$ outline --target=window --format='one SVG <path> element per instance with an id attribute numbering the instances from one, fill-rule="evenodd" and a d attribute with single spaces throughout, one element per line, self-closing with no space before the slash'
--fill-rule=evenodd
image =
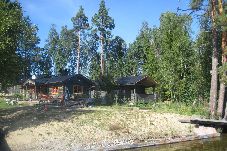
<path id="1" fill-rule="evenodd" d="M 52 94 L 53 95 L 58 94 L 58 87 L 53 87 L 51 92 Z"/>
<path id="2" fill-rule="evenodd" d="M 73 88 L 73 93 L 75 94 L 79 94 L 83 93 L 83 87 L 78 85 L 74 85 Z"/>

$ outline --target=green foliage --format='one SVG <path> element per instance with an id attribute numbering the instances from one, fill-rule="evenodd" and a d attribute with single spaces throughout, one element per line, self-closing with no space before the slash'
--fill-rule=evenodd
<path id="1" fill-rule="evenodd" d="M 69 30 L 68 32 L 67 26 L 62 27 L 62 29 L 60 35 L 58 33 L 56 29 L 56 26 L 53 24 L 50 29 L 47 41 L 46 42 L 45 49 L 49 52 L 47 52 L 53 64 L 54 70 L 54 74 L 56 75 L 60 73 L 58 72 L 66 67 L 69 55 L 69 51 L 71 47 L 71 34 Z"/>
<path id="2" fill-rule="evenodd" d="M 103 0 L 101 0 L 99 7 L 98 13 L 95 14 L 92 18 L 92 24 L 93 24 L 95 29 L 92 31 L 95 31 L 97 34 L 100 40 L 101 45 L 102 45 L 101 49 L 103 53 L 104 57 L 103 55 L 104 65 L 104 69 L 106 69 L 105 67 L 105 63 L 108 58 L 106 58 L 107 54 L 107 50 L 110 50 L 110 44 L 112 36 L 111 31 L 112 30 L 116 27 L 115 26 L 113 18 L 109 16 L 108 10 L 105 5 L 105 1 Z M 100 57 L 102 57 L 101 55 Z"/>
<path id="3" fill-rule="evenodd" d="M 134 105 L 134 107 L 138 107 L 142 109 L 147 109 L 151 110 L 155 112 L 164 113 L 175 113 L 183 115 L 190 115 L 188 116 L 196 115 L 204 117 L 208 117 L 209 113 L 208 107 L 209 107 L 208 103 L 206 101 L 200 102 L 189 103 L 179 102 L 174 102 L 168 101 L 166 102 L 158 101 L 156 102 L 145 103 L 143 102 L 138 102 L 138 103 Z"/>
<path id="4" fill-rule="evenodd" d="M 48 50 L 47 50 L 43 48 L 38 48 L 38 50 L 36 54 L 36 58 L 38 59 L 35 59 L 32 65 L 33 66 L 32 69 L 32 73 L 36 75 L 50 75 L 52 74 L 51 71 L 52 64 L 50 54 L 49 56 Z"/>
<path id="5" fill-rule="evenodd" d="M 100 59 L 100 54 L 97 52 L 96 52 L 92 55 L 90 69 L 89 74 L 92 80 L 96 80 L 100 78 L 99 77 L 101 76 L 101 68 L 99 63 Z"/>
<path id="6" fill-rule="evenodd" d="M 84 10 L 82 6 L 80 6 L 79 10 L 76 15 L 76 16 L 71 19 L 71 20 L 73 23 L 74 30 L 77 32 L 81 30 L 87 29 L 89 26 L 88 19 L 84 12 Z"/>
<path id="7" fill-rule="evenodd" d="M 201 31 L 194 43 L 191 37 L 191 26 L 192 18 L 187 15 L 168 12 L 162 14 L 160 18 L 160 26 L 151 28 L 148 23 L 144 22 L 138 36 L 128 49 L 124 39 L 118 36 L 113 37 L 111 32 L 115 27 L 114 21 L 105 5 L 105 1 L 101 0 L 98 11 L 92 18 L 92 23 L 93 27 L 90 27 L 82 5 L 76 14 L 71 20 L 73 24 L 73 29 L 68 29 L 67 25 L 62 27 L 60 33 L 57 32 L 55 24 L 51 26 L 46 44 L 44 49 L 37 47 L 39 40 L 37 35 L 38 27 L 32 24 L 29 18 L 23 16 L 20 6 L 16 3 L 5 1 L 0 2 L 2 8 L 7 8 L 0 10 L 0 14 L 5 14 L 9 17 L 0 16 L 1 22 L 0 30 L 2 34 L 0 37 L 8 37 L 4 35 L 12 35 L 9 39 L 6 38 L 0 42 L 1 53 L 9 59 L 14 59 L 10 62 L 0 58 L 0 69 L 4 73 L 13 73 L 12 75 L 0 74 L 0 83 L 3 83 L 3 77 L 8 77 L 4 81 L 6 83 L 15 78 L 17 73 L 21 72 L 23 77 L 28 77 L 32 74 L 50 74 L 51 66 L 55 75 L 61 70 L 68 67 L 71 74 L 75 74 L 76 60 L 79 60 L 80 73 L 88 75 L 94 80 L 98 80 L 101 89 L 107 91 L 110 98 L 113 98 L 110 93 L 114 87 L 114 80 L 119 77 L 130 75 L 146 74 L 154 78 L 159 84 L 155 92 L 160 95 L 162 100 L 172 100 L 176 102 L 183 102 L 188 103 L 198 99 L 205 100 L 208 95 L 210 84 L 210 75 L 212 48 L 211 21 L 205 12 L 203 19 L 201 17 Z M 100 58 L 100 52 L 97 51 L 100 45 L 100 38 L 102 41 L 104 54 L 105 74 L 101 77 Z M 202 8 L 205 1 L 199 0 L 192 0 L 190 5 L 192 9 L 196 10 Z M 78 59 L 76 51 L 80 48 L 81 55 Z M 219 20 L 223 23 L 226 18 L 220 17 Z M 13 64 L 17 68 L 11 72 Z M 78 43 L 78 37 L 80 37 L 80 43 Z"/>
<path id="8" fill-rule="evenodd" d="M 72 32 L 72 31 L 67 28 L 67 26 L 62 26 L 59 37 L 59 51 L 57 48 L 58 53 L 58 57 L 59 56 L 56 63 L 60 65 L 56 66 L 57 68 L 56 70 L 58 71 L 62 69 L 66 68 L 67 64 L 69 61 L 69 57 L 71 56 L 71 52 L 73 48 L 74 44 L 73 46 L 73 42 L 75 38 L 75 37 Z"/>
<path id="9" fill-rule="evenodd" d="M 195 68 L 199 79 L 201 79 L 197 81 L 198 89 L 197 88 L 198 95 L 199 93 L 201 97 L 204 97 L 209 95 L 210 87 L 211 76 L 210 71 L 212 67 L 211 62 L 212 51 L 213 49 L 212 43 L 211 24 L 209 16 L 205 16 L 200 19 L 200 25 L 201 23 L 200 29 L 200 33 L 199 33 L 195 43 L 195 49 L 197 50 L 198 54 L 198 60 L 199 62 Z"/>
<path id="10" fill-rule="evenodd" d="M 191 39 L 190 28 L 192 19 L 186 15 L 179 15 L 174 13 L 166 12 L 160 18 L 160 27 L 150 28 L 146 22 L 143 24 L 139 34 L 134 42 L 130 46 L 126 54 L 124 69 L 127 75 L 131 75 L 146 74 L 154 78 L 159 84 L 156 91 L 161 97 L 162 100 L 171 100 L 185 102 L 192 102 L 197 99 L 206 100 L 209 92 L 211 60 L 211 55 L 212 49 L 208 48 L 212 42 L 209 35 L 206 37 L 199 37 L 195 45 Z M 203 25 L 204 27 L 209 28 L 209 23 Z"/>
<path id="11" fill-rule="evenodd" d="M 15 95 L 14 93 L 12 97 L 16 99 L 16 98 L 21 99 L 23 99 L 23 94 L 15 93 Z"/>
<path id="12" fill-rule="evenodd" d="M 203 4 L 203 1 L 205 0 L 191 0 L 190 3 L 190 7 L 194 10 L 199 10 Z"/>
<path id="13" fill-rule="evenodd" d="M 24 79 L 31 77 L 31 74 L 38 74 L 39 71 L 37 70 L 40 70 L 38 63 L 40 60 L 42 55 L 41 48 L 40 49 L 37 45 L 39 44 L 40 40 L 38 36 L 37 37 L 38 28 L 36 25 L 32 24 L 31 19 L 30 21 L 29 17 L 25 17 L 23 18 L 22 27 L 22 31 L 20 35 L 19 45 L 17 49 L 17 53 L 18 55 L 21 59 L 21 66 L 22 70 L 21 77 Z"/>
<path id="14" fill-rule="evenodd" d="M 96 13 L 92 19 L 93 24 L 97 27 L 97 30 L 101 32 L 102 36 L 105 38 L 107 38 L 107 34 L 108 35 L 110 34 L 110 30 L 111 30 L 115 28 L 114 20 L 109 16 L 108 11 L 108 10 L 105 5 L 105 1 L 103 0 L 101 0 L 99 7 L 98 13 Z"/>
<path id="15" fill-rule="evenodd" d="M 115 85 L 116 85 L 113 77 L 109 75 L 107 76 L 100 76 L 98 80 L 97 81 L 98 85 L 99 85 L 101 90 L 106 91 L 108 92 L 106 93 L 110 93 L 113 89 L 114 91 Z"/>
<path id="16" fill-rule="evenodd" d="M 224 83 L 226 86 L 227 82 L 227 73 L 226 75 L 227 71 L 227 63 L 223 63 L 222 66 L 219 67 L 219 69 L 220 81 Z"/>
<path id="17" fill-rule="evenodd" d="M 102 101 L 101 103 L 102 100 L 101 99 L 101 93 L 99 91 L 95 91 L 94 98 L 94 102 L 96 106 L 101 105 Z"/>
<path id="18" fill-rule="evenodd" d="M 20 72 L 20 63 L 19 65 L 20 59 L 16 53 L 16 48 L 17 50 L 19 40 L 19 36 L 22 31 L 21 32 L 22 24 L 22 16 L 23 16 L 21 7 L 18 3 L 9 1 L 10 0 L 2 0 L 4 1 L 0 1 L 0 48 L 0 74 L 0 82 L 3 88 L 4 88 L 8 85 L 14 83 L 17 79 Z"/>
<path id="19" fill-rule="evenodd" d="M 4 100 L 0 99 L 0 109 L 4 109 L 12 107 L 13 106 L 8 105 Z"/>
<path id="20" fill-rule="evenodd" d="M 80 56 L 79 59 L 77 55 L 75 58 L 80 61 L 79 62 L 78 72 L 80 73 L 81 71 L 85 74 L 88 69 L 89 68 L 86 68 L 89 61 L 89 56 L 88 56 L 92 50 L 93 49 L 89 49 L 89 48 L 87 45 L 87 41 L 89 37 L 88 38 L 90 29 L 91 30 L 89 27 L 88 19 L 84 12 L 84 10 L 82 6 L 80 6 L 80 8 L 75 17 L 74 16 L 71 20 L 73 24 L 73 28 L 72 30 L 75 35 L 76 33 L 77 40 L 75 44 L 75 48 L 76 47 L 78 51 L 80 50 L 80 52 L 76 52 L 78 53 L 76 54 L 80 53 Z M 71 49 L 74 51 L 77 51 L 73 49 Z M 77 65 L 73 64 L 71 64 L 75 66 Z M 80 37 L 80 42 L 79 40 Z M 73 52 L 72 53 L 73 55 Z"/>
<path id="21" fill-rule="evenodd" d="M 0 98 L 0 110 L 3 109 L 11 108 L 16 107 L 18 107 L 18 104 L 14 105 L 11 105 L 7 104 L 5 100 L 2 99 L 4 98 Z"/>
<path id="22" fill-rule="evenodd" d="M 168 12 L 161 15 L 159 28 L 150 29 L 145 26 L 139 36 L 142 37 L 140 41 L 138 40 L 141 44 L 143 49 L 146 53 L 145 59 L 143 65 L 145 72 L 155 79 L 159 84 L 157 91 L 161 94 L 161 98 L 164 100 L 192 101 L 196 97 L 198 97 L 193 94 L 197 87 L 194 87 L 196 74 L 195 73 L 195 66 L 197 62 L 197 56 L 195 51 L 192 46 L 192 41 L 190 37 L 190 30 L 191 18 L 186 15 L 179 15 L 172 13 Z"/>
<path id="23" fill-rule="evenodd" d="M 125 75 L 124 66 L 125 58 L 127 50 L 127 47 L 125 42 L 121 37 L 117 36 L 115 38 L 111 40 L 108 51 L 106 55 L 107 60 L 106 61 L 107 75 L 112 77 L 115 78 L 121 77 Z"/>

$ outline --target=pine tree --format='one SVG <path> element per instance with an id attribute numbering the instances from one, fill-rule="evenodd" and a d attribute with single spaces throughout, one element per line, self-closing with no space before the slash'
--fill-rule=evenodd
<path id="1" fill-rule="evenodd" d="M 57 75 L 59 70 L 61 69 L 61 64 L 60 57 L 61 57 L 59 53 L 59 35 L 56 29 L 56 25 L 53 24 L 50 29 L 48 37 L 47 41 L 46 39 L 45 49 L 48 50 L 48 53 L 51 58 L 51 60 L 53 64 L 53 71 L 55 75 Z"/>
<path id="2" fill-rule="evenodd" d="M 124 60 L 126 55 L 127 49 L 127 47 L 125 42 L 121 37 L 117 36 L 115 38 L 111 40 L 109 50 L 106 57 L 107 59 L 106 63 L 107 67 L 107 74 L 111 77 L 112 77 L 116 78 L 121 77 L 125 75 L 124 72 Z"/>
<path id="3" fill-rule="evenodd" d="M 224 4 L 222 0 L 218 0 L 219 16 L 218 15 L 220 22 L 219 20 L 219 25 L 221 25 L 222 33 L 221 48 L 222 46 L 222 66 L 224 67 L 227 61 L 227 48 L 226 44 L 227 38 L 227 33 L 226 24 L 225 26 L 227 19 L 225 11 L 227 11 L 223 9 L 225 5 L 225 1 Z M 219 117 L 221 119 L 223 115 L 224 107 L 225 88 L 225 84 L 223 80 L 221 80 L 220 83 L 219 97 L 218 101 L 218 105 L 217 114 Z M 222 77 L 223 75 L 220 75 L 222 79 Z M 225 76 L 226 73 L 224 73 L 224 76 Z M 227 115 L 226 113 L 225 118 Z"/>
<path id="4" fill-rule="evenodd" d="M 58 54 L 58 60 L 60 61 L 58 61 L 60 65 L 59 64 L 58 71 L 61 69 L 62 70 L 66 69 L 67 64 L 69 63 L 69 59 L 71 54 L 71 52 L 73 49 L 73 41 L 74 35 L 73 35 L 71 30 L 69 30 L 67 26 L 62 26 L 59 37 L 58 46 L 58 50 L 57 48 Z"/>
<path id="5" fill-rule="evenodd" d="M 204 8 L 204 3 L 207 1 L 203 0 L 191 0 L 191 7 L 192 9 L 197 11 L 200 10 L 204 10 L 206 11 L 210 9 L 211 18 L 212 22 L 212 33 L 213 37 L 212 39 L 213 45 L 212 62 L 211 80 L 210 97 L 210 114 L 213 119 L 216 111 L 217 93 L 217 87 L 218 77 L 217 73 L 218 59 L 217 40 L 218 36 L 217 34 L 216 23 L 216 17 L 217 13 L 216 8 L 216 0 L 212 0 L 208 2 L 209 6 Z"/>
<path id="6" fill-rule="evenodd" d="M 104 75 L 104 71 L 105 67 L 104 63 L 105 61 L 105 57 L 104 57 L 107 50 L 108 45 L 109 41 L 109 39 L 111 36 L 111 30 L 115 28 L 114 20 L 109 16 L 108 11 L 105 5 L 105 1 L 103 0 L 101 0 L 99 7 L 98 13 L 97 13 L 93 16 L 92 21 L 93 25 L 97 28 L 96 29 L 99 33 L 100 42 L 101 46 L 100 56 L 101 64 L 101 75 Z"/>
<path id="7" fill-rule="evenodd" d="M 28 18 L 30 17 L 25 17 L 23 18 L 22 27 L 22 31 L 20 35 L 19 45 L 17 50 L 17 54 L 22 58 L 21 64 L 22 68 L 22 78 L 25 79 L 30 78 L 32 73 L 35 74 L 33 71 L 35 70 L 35 63 L 37 60 L 38 55 L 36 54 L 40 53 L 38 51 L 40 50 L 38 46 L 40 40 L 38 36 L 37 37 L 38 28 L 36 25 L 32 24 L 30 19 Z"/>
<path id="8" fill-rule="evenodd" d="M 76 15 L 76 16 L 71 19 L 73 23 L 73 31 L 75 31 L 76 32 L 78 36 L 77 53 L 77 74 L 81 72 L 79 70 L 80 68 L 80 57 L 81 51 L 81 43 L 83 43 L 85 38 L 86 38 L 86 29 L 90 28 L 89 27 L 88 19 L 84 13 L 84 10 L 82 6 L 80 6 L 80 8 Z M 83 48 L 85 46 L 82 46 L 82 47 Z M 82 45 L 86 45 L 84 44 L 82 44 Z"/>

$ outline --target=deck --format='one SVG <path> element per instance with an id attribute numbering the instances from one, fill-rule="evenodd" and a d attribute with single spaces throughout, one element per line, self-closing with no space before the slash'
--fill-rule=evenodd
<path id="1" fill-rule="evenodd" d="M 183 120 L 178 120 L 182 123 L 188 123 L 200 125 L 212 127 L 219 128 L 227 128 L 227 121 L 225 120 L 221 120 L 205 119 L 191 119 L 187 120 L 185 119 L 181 119 Z"/>

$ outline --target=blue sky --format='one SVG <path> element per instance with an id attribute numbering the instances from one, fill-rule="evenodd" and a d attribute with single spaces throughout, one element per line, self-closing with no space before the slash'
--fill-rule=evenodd
<path id="1" fill-rule="evenodd" d="M 188 8 L 188 4 L 189 0 L 106 0 L 106 6 L 109 10 L 109 15 L 114 18 L 115 24 L 115 28 L 112 34 L 120 36 L 128 43 L 132 43 L 135 39 L 138 34 L 142 24 L 142 22 L 147 21 L 151 27 L 159 25 L 159 18 L 162 13 L 169 11 L 176 12 L 178 7 L 184 9 Z M 38 25 L 39 30 L 38 34 L 41 39 L 40 47 L 44 46 L 45 42 L 48 36 L 48 34 L 51 24 L 56 24 L 58 31 L 62 28 L 60 27 L 66 25 L 70 28 L 72 27 L 71 18 L 75 15 L 78 10 L 80 5 L 84 6 L 85 12 L 90 22 L 92 17 L 98 10 L 99 6 L 100 0 L 18 0 L 22 5 L 25 15 L 29 15 L 33 23 Z M 197 23 L 193 22 L 193 29 L 195 33 L 197 30 Z"/>

